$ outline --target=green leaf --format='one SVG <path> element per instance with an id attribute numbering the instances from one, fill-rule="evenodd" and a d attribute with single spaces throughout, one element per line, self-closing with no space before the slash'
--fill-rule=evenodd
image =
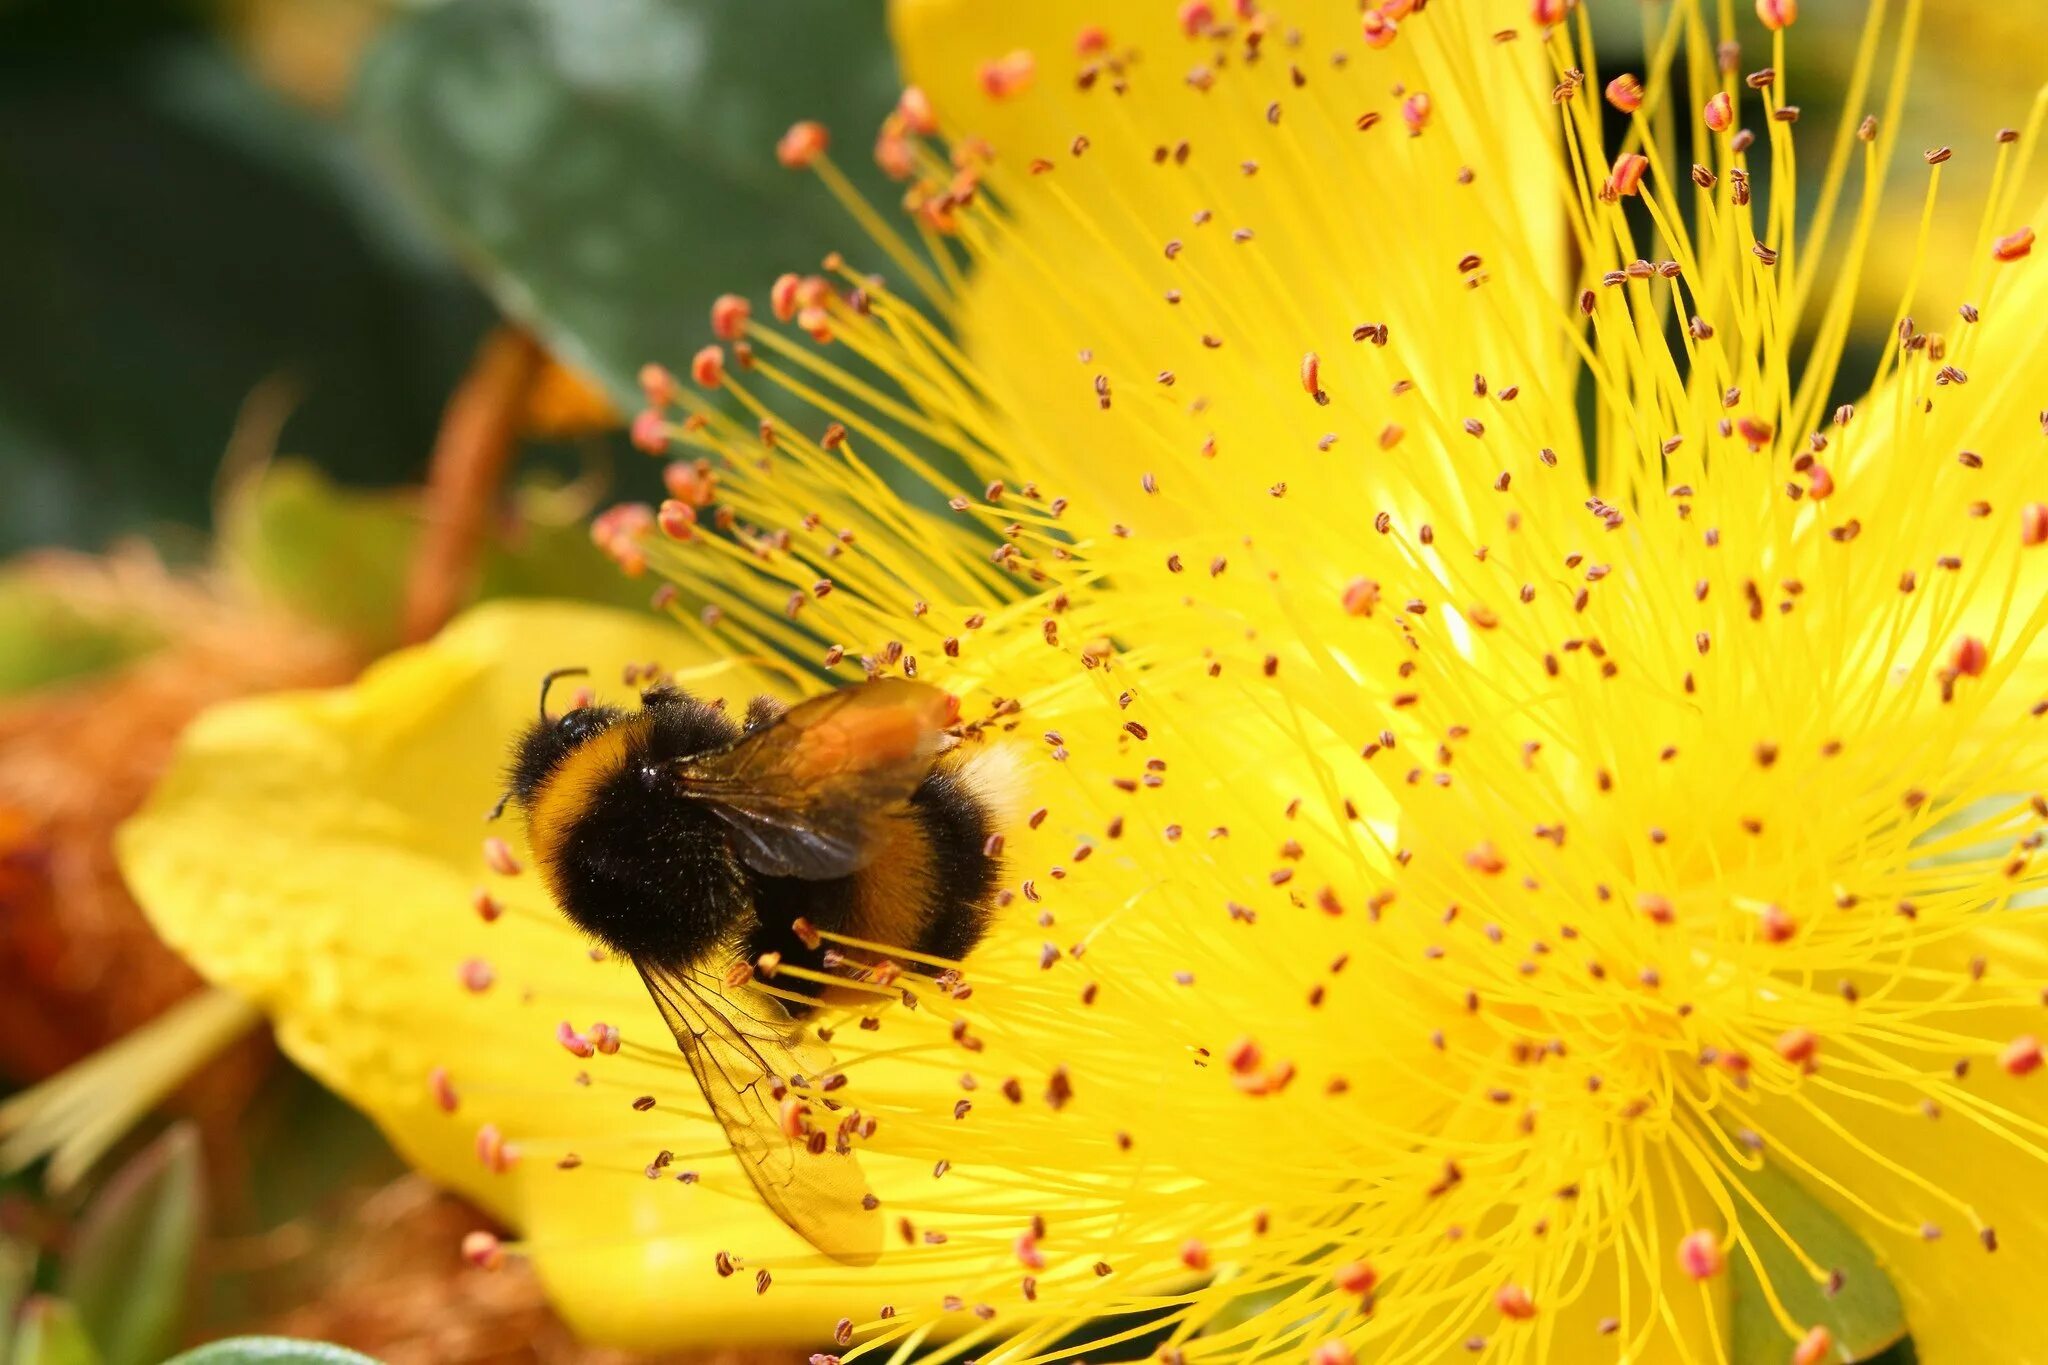
<path id="1" fill-rule="evenodd" d="M 373 1358 L 334 1344 L 271 1336 L 252 1336 L 226 1339 L 207 1344 L 173 1358 L 164 1365 L 379 1365 Z"/>
<path id="2" fill-rule="evenodd" d="M 341 487 L 308 462 L 280 459 L 234 489 L 224 507 L 216 552 L 230 572 L 273 604 L 341 632 L 371 653 L 396 646 L 406 582 L 421 524 L 421 498 L 415 490 L 360 490 Z M 593 546 L 582 522 L 549 526 L 526 516 L 521 503 L 547 501 L 513 490 L 514 525 L 494 527 L 497 536 L 480 549 L 475 596 L 550 596 L 644 606 L 651 587 L 628 579 Z"/>
<path id="3" fill-rule="evenodd" d="M 154 1365 L 174 1346 L 184 1314 L 195 1250 L 204 1217 L 203 1175 L 197 1130 L 189 1124 L 177 1124 L 135 1156 L 105 1183 L 83 1215 L 58 1279 L 61 1292 L 74 1303 L 107 1365 Z"/>
<path id="4" fill-rule="evenodd" d="M 296 395 L 283 436 L 289 448 L 364 481 L 394 482 L 417 470 L 438 425 L 442 404 L 491 316 L 487 302 L 376 174 L 348 131 L 265 90 L 232 46 L 203 27 L 220 6 L 160 0 L 18 0 L 0 6 L 0 234 L 0 483 L 0 554 L 55 541 L 94 549 L 119 532 L 154 530 L 163 519 L 203 526 L 238 408 L 265 379 L 283 378 Z"/>
<path id="5" fill-rule="evenodd" d="M 780 270 L 808 269 L 855 230 L 812 176 L 784 171 L 773 158 L 774 141 L 796 118 L 820 118 L 842 135 L 839 162 L 889 200 L 864 148 L 893 103 L 897 83 L 878 0 L 779 0 L 770 13 L 748 0 L 447 0 L 393 24 L 359 76 L 356 113 L 376 152 L 458 244 L 502 306 L 548 339 L 553 349 L 603 379 L 622 402 L 635 402 L 634 374 L 650 358 L 674 362 L 708 338 L 707 305 L 726 289 L 759 295 Z"/>
<path id="6" fill-rule="evenodd" d="M 103 1365 L 82 1325 L 76 1309 L 67 1302 L 47 1296 L 35 1296 L 25 1303 L 21 1312 L 11 1365 Z"/>
<path id="7" fill-rule="evenodd" d="M 216 549 L 224 565 L 269 601 L 305 619 L 331 627 L 374 651 L 396 644 L 405 577 L 419 529 L 419 498 L 408 492 L 369 492 L 341 488 L 313 465 L 299 460 L 278 460 L 236 487 L 223 506 Z"/>
<path id="8" fill-rule="evenodd" d="M 1803 1327 L 1825 1325 L 1832 1333 L 1838 1360 L 1870 1363 L 1907 1340 L 1909 1329 L 1898 1293 L 1870 1247 L 1797 1179 L 1768 1161 L 1760 1170 L 1742 1177 L 1750 1192 L 1823 1273 L 1840 1272 L 1841 1288 L 1831 1295 L 1809 1273 L 1785 1243 L 1738 1194 L 1736 1201 L 1743 1228 L 1761 1259 L 1763 1272 L 1790 1316 Z M 1730 1257 L 1732 1365 L 1784 1365 L 1793 1344 L 1766 1302 L 1756 1267 L 1739 1250 Z"/>

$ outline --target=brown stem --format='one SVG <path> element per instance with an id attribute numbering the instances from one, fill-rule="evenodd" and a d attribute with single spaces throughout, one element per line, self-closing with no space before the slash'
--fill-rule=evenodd
<path id="1" fill-rule="evenodd" d="M 470 591 L 493 501 L 515 446 L 527 393 L 547 360 L 539 345 L 522 331 L 506 325 L 487 335 L 472 365 L 446 406 L 429 464 L 422 531 L 408 575 L 403 624 L 404 639 L 409 643 L 426 639 L 446 623 Z"/>

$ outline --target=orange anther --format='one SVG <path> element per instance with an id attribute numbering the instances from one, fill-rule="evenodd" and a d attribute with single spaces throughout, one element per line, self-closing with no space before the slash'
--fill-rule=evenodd
<path id="1" fill-rule="evenodd" d="M 1782 30 L 1795 22 L 1798 16 L 1798 0 L 1756 0 L 1755 8 L 1759 19 L 1767 29 L 1774 31 Z"/>
<path id="2" fill-rule="evenodd" d="M 793 124 L 777 143 L 776 156 L 781 165 L 789 169 L 802 169 L 808 167 L 828 149 L 830 140 L 829 130 L 822 124 L 808 119 Z"/>
<path id="3" fill-rule="evenodd" d="M 739 339 L 751 314 L 751 304 L 744 297 L 727 293 L 719 296 L 712 304 L 710 313 L 713 334 L 721 340 L 734 341 Z"/>

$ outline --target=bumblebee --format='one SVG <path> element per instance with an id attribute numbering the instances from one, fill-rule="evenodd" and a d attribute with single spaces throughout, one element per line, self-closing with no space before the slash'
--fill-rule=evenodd
<path id="1" fill-rule="evenodd" d="M 825 970 L 824 946 L 811 927 L 956 960 L 975 946 L 986 929 L 999 872 L 990 749 L 963 744 L 953 732 L 955 701 L 929 685 L 895 678 L 852 685 L 789 707 L 757 697 L 737 722 L 721 707 L 664 684 L 642 692 L 638 710 L 592 705 L 548 717 L 547 690 L 566 668 L 543 679 L 539 716 L 513 748 L 506 799 L 522 811 L 536 865 L 556 905 L 577 927 L 636 967 L 739 1159 L 767 1206 L 816 1248 L 836 1260 L 863 1264 L 879 1254 L 883 1223 L 854 1156 L 825 1150 L 821 1132 L 791 1131 L 775 1099 L 790 1077 L 815 1078 L 831 1070 L 830 1053 L 802 1027 L 813 1005 L 726 983 L 728 966 L 774 954 L 783 962 Z M 786 975 L 777 987 L 816 1001 L 828 988 Z"/>

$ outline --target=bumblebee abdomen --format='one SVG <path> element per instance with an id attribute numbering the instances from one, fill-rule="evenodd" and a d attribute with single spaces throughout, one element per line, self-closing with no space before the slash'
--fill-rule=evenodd
<path id="1" fill-rule="evenodd" d="M 910 803 L 910 812 L 925 846 L 926 874 L 922 891 L 926 904 L 922 930 L 909 945 L 919 952 L 954 959 L 964 957 L 986 933 L 1001 867 L 989 847 L 995 828 L 995 816 L 970 775 L 959 768 L 940 767 L 922 785 Z"/>

